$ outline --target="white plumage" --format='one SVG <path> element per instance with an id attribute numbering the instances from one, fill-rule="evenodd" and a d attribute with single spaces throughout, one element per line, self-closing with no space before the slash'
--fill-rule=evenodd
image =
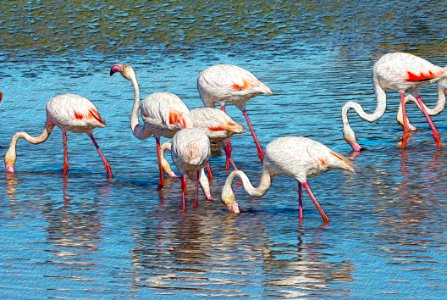
<path id="1" fill-rule="evenodd" d="M 211 155 L 210 143 L 208 137 L 201 129 L 193 128 L 186 129 L 182 129 L 176 133 L 172 140 L 171 156 L 173 161 L 180 171 L 181 172 L 182 192 L 182 199 L 183 209 L 186 210 L 186 182 L 185 175 L 196 181 L 195 200 L 195 205 L 197 205 L 198 191 L 198 187 L 199 179 L 207 199 L 211 199 L 208 180 L 203 171 Z"/>
<path id="2" fill-rule="evenodd" d="M 134 103 L 131 115 L 131 119 L 130 123 L 131 129 L 135 137 L 143 140 L 154 134 L 156 140 L 157 150 L 157 154 L 159 169 L 159 184 L 158 188 L 161 189 L 164 184 L 164 173 L 162 163 L 160 144 L 160 136 L 171 138 L 176 132 L 182 128 L 187 128 L 192 127 L 192 123 L 190 119 L 189 109 L 178 96 L 168 92 L 159 92 L 151 94 L 144 99 L 140 105 L 140 92 L 136 75 L 134 70 L 130 65 L 122 64 L 114 64 L 110 71 L 110 76 L 119 71 L 123 77 L 131 82 L 134 90 Z M 140 109 L 144 124 L 142 127 L 139 123 L 138 112 Z M 176 177 L 173 172 L 168 172 L 168 176 L 172 177 Z"/>
<path id="3" fill-rule="evenodd" d="M 265 94 L 272 94 L 271 90 L 251 73 L 243 68 L 233 65 L 220 64 L 209 67 L 200 73 L 197 82 L 197 86 L 204 105 L 210 107 L 215 107 L 215 103 L 219 103 L 223 112 L 227 103 L 236 105 L 243 113 L 252 136 L 256 145 L 259 159 L 262 163 L 264 157 L 263 152 L 252 126 L 246 111 L 246 104 L 248 100 L 258 95 Z M 228 138 L 225 152 L 231 153 L 231 146 Z"/>
<path id="4" fill-rule="evenodd" d="M 67 139 L 66 132 L 69 131 L 77 133 L 86 133 L 90 137 L 96 148 L 103 162 L 109 177 L 112 177 L 110 166 L 99 147 L 92 133 L 93 129 L 97 127 L 105 127 L 105 123 L 99 114 L 95 106 L 87 99 L 81 96 L 74 94 L 67 94 L 54 97 L 48 101 L 46 106 L 47 118 L 44 130 L 39 137 L 33 137 L 24 132 L 18 132 L 12 137 L 10 146 L 4 158 L 5 166 L 7 172 L 14 173 L 14 166 L 16 162 L 16 144 L 18 140 L 22 138 L 33 144 L 40 144 L 47 140 L 55 126 L 60 127 L 62 132 L 64 145 L 64 162 L 63 175 L 67 173 L 69 167 L 68 162 Z"/>
<path id="5" fill-rule="evenodd" d="M 395 90 L 399 92 L 401 101 L 400 104 L 402 112 L 402 117 L 398 116 L 398 120 L 403 119 L 404 134 L 401 146 L 404 149 L 408 140 L 409 133 L 413 128 L 409 122 L 406 114 L 405 103 L 409 98 L 405 98 L 405 93 L 407 92 L 416 99 L 419 107 L 424 114 L 433 131 L 433 135 L 438 147 L 441 148 L 439 134 L 432 121 L 419 94 L 419 90 L 421 87 L 447 77 L 447 73 L 446 69 L 436 66 L 421 58 L 411 54 L 398 52 L 383 55 L 375 64 L 373 70 L 373 81 L 377 99 L 377 106 L 375 111 L 368 115 L 357 102 L 349 102 L 344 105 L 342 110 L 343 128 L 343 134 L 346 141 L 350 144 L 354 151 L 360 151 L 361 147 L 356 140 L 355 134 L 349 124 L 347 114 L 350 108 L 355 110 L 361 118 L 369 122 L 373 122 L 379 119 L 385 112 L 387 99 L 386 90 Z"/>
<path id="6" fill-rule="evenodd" d="M 222 201 L 230 212 L 239 213 L 239 207 L 236 201 L 231 185 L 235 177 L 239 177 L 242 180 L 244 188 L 249 195 L 259 197 L 263 196 L 269 189 L 273 177 L 281 175 L 295 178 L 299 184 L 299 212 L 300 220 L 302 217 L 302 203 L 301 186 L 304 186 L 315 205 L 319 211 L 324 221 L 329 221 L 329 219 L 319 204 L 307 183 L 307 179 L 332 169 L 343 169 L 351 172 L 355 172 L 350 161 L 321 143 L 304 137 L 281 137 L 268 144 L 260 183 L 259 187 L 254 187 L 243 171 L 233 171 L 227 178 L 222 191 Z"/>

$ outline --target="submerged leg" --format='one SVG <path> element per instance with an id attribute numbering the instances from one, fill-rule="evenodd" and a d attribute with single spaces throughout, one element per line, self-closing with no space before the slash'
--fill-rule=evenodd
<path id="1" fill-rule="evenodd" d="M 307 182 L 303 182 L 302 184 L 306 190 L 318 210 L 324 221 L 325 222 L 329 222 L 330 220 L 318 202 L 316 198 L 313 194 Z"/>
<path id="2" fill-rule="evenodd" d="M 436 142 L 438 150 L 442 148 L 441 140 L 440 142 L 440 137 L 439 133 L 430 117 L 423 104 L 422 100 L 420 96 L 417 96 L 416 99 L 418 103 L 421 110 L 424 114 L 433 132 L 433 136 Z"/>
<path id="3" fill-rule="evenodd" d="M 241 111 L 243 112 L 246 122 L 250 130 L 252 136 L 256 145 L 258 153 L 258 156 L 261 162 L 262 163 L 263 163 L 264 157 L 263 151 L 261 147 L 257 137 L 252 126 L 246 110 Z"/>
<path id="4" fill-rule="evenodd" d="M 223 147 L 224 151 L 226 155 L 226 161 L 225 166 L 226 170 L 229 170 L 229 168 L 230 162 L 234 169 L 235 170 L 237 170 L 237 168 L 234 163 L 234 162 L 231 157 L 232 150 L 230 138 L 226 138 L 225 140 L 225 144 Z M 226 113 L 226 110 L 225 105 L 221 105 L 221 110 Z"/>
<path id="5" fill-rule="evenodd" d="M 98 153 L 103 161 L 104 167 L 107 173 L 109 178 L 112 178 L 112 174 L 111 170 L 110 165 L 105 157 L 102 152 L 93 135 L 91 132 L 86 133 L 88 134 L 96 148 Z"/>
<path id="6" fill-rule="evenodd" d="M 63 174 L 65 176 L 67 174 L 69 166 L 68 157 L 67 140 L 67 136 L 65 131 L 63 129 L 62 131 L 63 143 L 64 153 L 64 157 Z"/>
<path id="7" fill-rule="evenodd" d="M 159 172 L 159 179 L 158 190 L 162 189 L 162 188 L 164 184 L 164 175 L 162 163 L 162 159 L 161 155 L 162 155 L 161 151 L 160 142 L 160 137 L 155 137 L 156 141 L 157 156 L 158 160 Z"/>
<path id="8" fill-rule="evenodd" d="M 182 211 L 185 212 L 186 210 L 186 196 L 187 188 L 185 175 L 182 174 L 181 176 L 181 180 L 182 198 Z"/>
<path id="9" fill-rule="evenodd" d="M 406 112 L 406 107 L 405 94 L 402 92 L 400 92 L 400 97 L 402 110 L 403 120 L 403 125 L 404 133 L 402 138 L 401 149 L 405 149 L 406 145 L 408 141 L 410 129 L 408 125 L 408 120 Z"/>
<path id="10" fill-rule="evenodd" d="M 298 194 L 299 200 L 298 198 L 299 202 L 299 219 L 302 220 L 303 218 L 303 213 L 302 196 L 302 185 L 299 181 L 298 183 Z"/>

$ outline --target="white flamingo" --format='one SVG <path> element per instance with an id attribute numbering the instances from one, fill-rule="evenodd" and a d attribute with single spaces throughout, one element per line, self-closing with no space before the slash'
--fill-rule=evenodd
<path id="1" fill-rule="evenodd" d="M 330 149 L 321 143 L 304 137 L 282 137 L 274 140 L 267 145 L 266 154 L 259 186 L 255 188 L 243 171 L 234 171 L 230 173 L 224 185 L 221 198 L 229 212 L 238 213 L 240 212 L 238 204 L 236 201 L 231 185 L 235 177 L 239 177 L 242 181 L 244 189 L 250 196 L 261 197 L 267 192 L 271 185 L 272 178 L 279 175 L 283 175 L 295 178 L 298 182 L 299 206 L 299 218 L 303 219 L 302 202 L 302 186 L 305 188 L 325 222 L 329 222 L 329 218 L 324 211 L 313 194 L 307 182 L 307 178 L 315 176 L 332 169 L 342 169 L 354 173 L 353 167 L 350 161 L 346 158 Z"/>
<path id="2" fill-rule="evenodd" d="M 235 134 L 243 133 L 244 128 L 242 125 L 236 122 L 227 114 L 223 111 L 215 108 L 206 107 L 202 107 L 191 110 L 191 117 L 194 128 L 202 129 L 207 135 L 212 143 L 219 143 Z M 234 169 L 238 170 L 231 156 L 231 151 L 226 151 L 228 150 L 225 146 L 224 148 L 226 155 L 226 164 L 231 163 Z M 212 178 L 211 169 L 208 163 L 208 170 L 210 178 Z"/>
<path id="3" fill-rule="evenodd" d="M 111 178 L 112 174 L 110 166 L 99 147 L 92 133 L 93 129 L 99 127 L 105 127 L 104 121 L 99 114 L 95 106 L 87 99 L 81 96 L 74 94 L 66 94 L 53 97 L 48 101 L 46 106 L 47 116 L 45 127 L 41 135 L 37 137 L 33 137 L 25 132 L 18 132 L 14 134 L 11 140 L 10 146 L 4 158 L 6 172 L 15 173 L 14 166 L 16 162 L 16 145 L 19 139 L 24 139 L 33 144 L 40 144 L 47 140 L 55 125 L 60 127 L 63 136 L 64 154 L 64 161 L 63 174 L 66 175 L 69 165 L 68 161 L 67 140 L 66 132 L 70 131 L 76 133 L 85 133 L 90 137 L 96 148 L 104 164 L 104 166 L 109 178 Z"/>
<path id="4" fill-rule="evenodd" d="M 434 138 L 438 148 L 442 148 L 441 144 L 439 134 L 432 121 L 419 94 L 419 90 L 421 87 L 447 77 L 447 70 L 431 63 L 421 58 L 411 54 L 398 52 L 385 54 L 375 63 L 373 70 L 373 82 L 377 99 L 377 106 L 375 111 L 371 114 L 366 113 L 358 103 L 350 101 L 344 105 L 342 110 L 343 128 L 343 134 L 345 139 L 351 146 L 354 151 L 360 151 L 361 147 L 357 142 L 354 132 L 350 126 L 347 115 L 350 108 L 354 109 L 362 119 L 372 122 L 376 121 L 384 114 L 386 107 L 386 90 L 397 90 L 400 94 L 402 110 L 404 133 L 401 146 L 404 149 L 408 140 L 408 135 L 412 128 L 408 124 L 408 120 L 405 107 L 405 93 L 407 92 L 416 99 L 429 124 L 432 129 Z"/>
<path id="5" fill-rule="evenodd" d="M 174 163 L 181 172 L 182 202 L 182 206 L 183 210 L 186 210 L 186 174 L 190 179 L 195 180 L 195 195 L 194 206 L 197 206 L 198 196 L 198 188 L 199 180 L 205 195 L 208 200 L 212 200 L 210 192 L 208 179 L 204 174 L 204 167 L 206 166 L 211 155 L 210 142 L 208 137 L 203 130 L 195 128 L 187 128 L 179 131 L 175 134 L 172 140 L 172 147 L 162 147 L 165 148 L 171 148 L 171 156 Z M 162 145 L 169 145 L 167 142 Z"/>
<path id="6" fill-rule="evenodd" d="M 252 126 L 246 110 L 246 105 L 247 101 L 256 96 L 264 94 L 272 94 L 271 90 L 251 73 L 243 68 L 233 65 L 222 64 L 209 67 L 200 73 L 197 82 L 198 89 L 203 102 L 208 107 L 215 107 L 215 103 L 219 103 L 222 110 L 225 111 L 225 104 L 233 104 L 241 110 L 244 116 L 256 145 L 259 159 L 262 163 L 264 156 L 263 151 L 257 138 Z M 226 153 L 231 153 L 231 147 L 230 140 L 226 139 Z M 230 163 L 227 159 L 226 168 L 228 169 Z"/>
<path id="7" fill-rule="evenodd" d="M 172 138 L 179 129 L 192 127 L 189 110 L 180 98 L 172 93 L 164 92 L 153 93 L 148 96 L 140 103 L 140 92 L 135 72 L 130 65 L 122 64 L 114 64 L 110 71 L 110 76 L 118 72 L 126 79 L 132 82 L 134 93 L 134 101 L 130 124 L 133 135 L 139 139 L 143 140 L 154 134 L 156 140 L 157 150 L 157 154 L 159 169 L 159 190 L 164 184 L 164 176 L 160 145 L 160 136 Z M 143 127 L 139 123 L 138 111 L 140 110 L 144 123 Z M 168 177 L 176 177 L 174 173 L 168 173 Z"/>

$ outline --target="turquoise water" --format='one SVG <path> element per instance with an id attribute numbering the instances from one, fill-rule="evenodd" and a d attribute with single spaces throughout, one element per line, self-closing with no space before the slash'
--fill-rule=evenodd
<path id="1" fill-rule="evenodd" d="M 446 157 L 445 150 L 437 151 L 428 125 L 414 105 L 408 107 L 411 120 L 421 130 L 412 136 L 406 151 L 396 147 L 403 130 L 394 122 L 399 95 L 390 92 L 386 116 L 372 125 L 351 114 L 352 124 L 360 143 L 370 150 L 353 157 L 356 175 L 333 171 L 309 180 L 311 187 L 332 221 L 325 225 L 308 197 L 304 199 L 304 222 L 298 223 L 296 182 L 289 178 L 276 178 L 268 194 L 261 199 L 252 199 L 235 183 L 236 196 L 246 212 L 238 216 L 229 215 L 218 199 L 226 174 L 223 155 L 211 158 L 215 178 L 211 188 L 215 201 L 209 202 L 201 195 L 196 209 L 189 200 L 187 213 L 181 213 L 180 180 L 170 178 L 161 193 L 157 191 L 158 174 L 154 138 L 139 142 L 128 128 L 133 95 L 130 83 L 119 76 L 108 76 L 113 63 L 130 63 L 137 72 L 142 96 L 159 90 L 177 93 L 190 108 L 202 106 L 195 83 L 199 71 L 215 63 L 237 64 L 251 71 L 274 91 L 274 95 L 254 98 L 248 104 L 248 112 L 263 147 L 275 138 L 286 135 L 303 135 L 320 141 L 348 157 L 351 149 L 342 138 L 341 106 L 349 100 L 360 101 L 368 111 L 375 108 L 375 100 L 371 80 L 371 66 L 380 55 L 392 51 L 408 51 L 442 66 L 447 64 L 445 9 L 447 1 L 431 1 L 377 4 L 358 4 L 346 1 L 329 3 L 241 1 L 216 4 L 194 1 L 183 3 L 112 1 L 102 4 L 87 0 L 82 4 L 17 1 L 1 5 L 0 33 L 1 86 L 4 96 L 1 105 L 0 153 L 4 156 L 13 132 L 24 130 L 35 136 L 42 131 L 45 120 L 45 102 L 58 93 L 79 93 L 94 102 L 108 126 L 93 132 L 111 165 L 114 178 L 109 182 L 94 147 L 86 135 L 68 134 L 70 169 L 67 177 L 61 175 L 63 157 L 61 132 L 56 128 L 47 143 L 35 146 L 19 141 L 16 174 L 0 176 L 0 294 L 4 299 L 56 298 L 87 299 L 110 298 L 343 298 L 360 299 L 383 298 L 444 298 L 447 287 L 447 244 Z M 257 183 L 261 169 L 249 131 L 232 138 L 234 161 Z M 443 141 L 447 141 L 447 124 L 442 114 L 433 118 Z M 433 105 L 436 100 L 436 87 L 430 86 L 421 90 L 427 104 Z M 243 115 L 234 107 L 228 107 L 229 115 L 243 124 Z"/>

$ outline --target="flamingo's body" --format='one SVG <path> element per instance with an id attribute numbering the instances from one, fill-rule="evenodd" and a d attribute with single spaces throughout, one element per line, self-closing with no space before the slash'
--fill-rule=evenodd
<path id="1" fill-rule="evenodd" d="M 182 199 L 183 210 L 186 210 L 186 175 L 191 179 L 195 179 L 195 205 L 197 205 L 198 193 L 198 187 L 199 179 L 207 199 L 211 200 L 208 180 L 204 173 L 204 169 L 211 155 L 210 143 L 207 135 L 201 129 L 193 128 L 189 128 L 178 131 L 172 139 L 171 155 L 173 161 L 180 171 L 181 173 Z"/>
<path id="2" fill-rule="evenodd" d="M 198 89 L 203 102 L 208 107 L 214 107 L 217 102 L 225 112 L 225 104 L 233 104 L 239 108 L 243 113 L 257 148 L 259 159 L 263 162 L 263 151 L 260 145 L 247 114 L 246 109 L 246 105 L 247 101 L 256 96 L 264 94 L 272 94 L 271 90 L 251 73 L 243 68 L 233 65 L 220 64 L 209 67 L 200 73 L 197 82 Z M 231 146 L 228 138 L 227 141 L 226 152 L 231 154 Z M 227 159 L 227 169 L 229 164 Z"/>
<path id="3" fill-rule="evenodd" d="M 423 103 L 418 91 L 421 87 L 447 77 L 447 73 L 446 69 L 437 66 L 421 58 L 411 54 L 398 52 L 383 55 L 375 64 L 373 70 L 373 82 L 377 98 L 377 106 L 375 111 L 371 114 L 367 114 L 357 102 L 349 102 L 344 105 L 342 110 L 343 128 L 344 139 L 350 144 L 354 151 L 360 151 L 361 147 L 356 140 L 354 132 L 350 126 L 347 116 L 349 109 L 354 109 L 362 119 L 372 122 L 376 121 L 384 114 L 386 107 L 386 91 L 391 89 L 399 92 L 400 94 L 404 127 L 404 134 L 402 142 L 402 149 L 404 149 L 408 139 L 408 133 L 412 129 L 408 123 L 405 107 L 405 93 L 408 93 L 415 98 L 431 127 L 433 131 L 434 138 L 439 149 L 441 146 L 439 135 Z"/>
<path id="4" fill-rule="evenodd" d="M 159 189 L 164 185 L 164 178 L 160 145 L 160 136 L 172 138 L 177 131 L 183 128 L 192 127 L 189 110 L 180 98 L 172 93 L 164 92 L 160 92 L 154 93 L 148 96 L 140 103 L 140 92 L 137 79 L 135 72 L 130 65 L 120 64 L 115 64 L 110 71 L 110 76 L 119 71 L 122 76 L 131 82 L 134 90 L 134 103 L 131 118 L 131 129 L 135 137 L 143 140 L 154 134 L 157 146 L 157 153 L 159 168 Z M 144 123 L 143 127 L 139 123 L 138 111 L 140 110 Z M 172 172 L 167 174 L 171 177 L 176 177 Z"/>
<path id="5" fill-rule="evenodd" d="M 243 171 L 233 171 L 228 177 L 222 191 L 222 201 L 230 212 L 239 213 L 239 207 L 236 201 L 231 185 L 234 178 L 239 177 L 242 181 L 244 188 L 249 195 L 259 197 L 263 196 L 268 190 L 271 184 L 272 178 L 278 175 L 282 175 L 295 178 L 298 182 L 299 192 L 299 216 L 301 220 L 303 216 L 302 209 L 302 185 L 306 190 L 326 223 L 329 219 L 319 204 L 307 183 L 307 179 L 332 169 L 343 169 L 351 172 L 355 172 L 350 161 L 339 154 L 333 151 L 321 143 L 304 137 L 281 137 L 273 141 L 267 145 L 263 170 L 259 187 L 253 187 L 250 181 Z"/>
<path id="6" fill-rule="evenodd" d="M 191 110 L 191 117 L 193 124 L 194 128 L 198 128 L 203 130 L 207 135 L 212 143 L 219 143 L 235 134 L 242 133 L 244 129 L 242 125 L 236 122 L 227 114 L 225 112 L 215 108 L 207 107 L 202 107 Z M 226 151 L 229 150 L 225 147 L 224 149 L 226 154 L 226 161 L 232 164 L 234 169 L 237 169 L 235 164 L 231 156 L 231 151 Z M 210 169 L 207 170 L 210 172 Z"/>
<path id="7" fill-rule="evenodd" d="M 64 163 L 63 174 L 65 175 L 68 170 L 68 163 L 67 140 L 66 133 L 69 131 L 76 133 L 86 133 L 90 137 L 96 148 L 103 162 L 109 177 L 112 177 L 110 166 L 100 149 L 93 136 L 92 132 L 94 128 L 101 127 L 105 127 L 105 123 L 99 114 L 95 106 L 87 99 L 81 96 L 74 94 L 61 95 L 56 96 L 49 100 L 46 107 L 47 117 L 45 128 L 42 134 L 38 137 L 32 137 L 24 132 L 17 132 L 12 138 L 10 146 L 4 158 L 5 166 L 7 172 L 14 173 L 14 167 L 16 160 L 16 151 L 15 149 L 17 141 L 22 138 L 33 144 L 39 144 L 47 140 L 55 125 L 60 127 L 63 135 L 64 149 Z"/>

